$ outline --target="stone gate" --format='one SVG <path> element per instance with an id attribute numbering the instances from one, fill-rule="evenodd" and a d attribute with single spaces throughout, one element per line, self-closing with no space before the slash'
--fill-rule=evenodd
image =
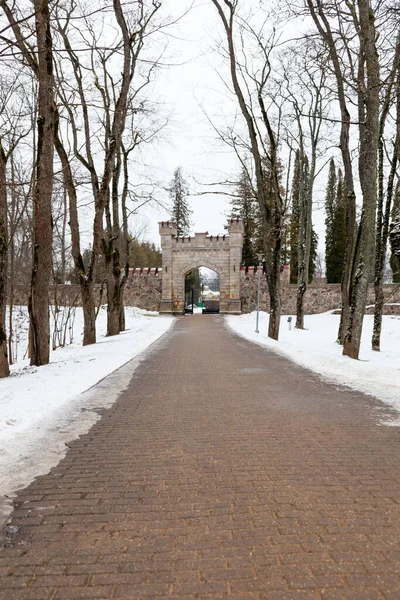
<path id="1" fill-rule="evenodd" d="M 159 222 L 159 230 L 161 238 L 162 256 L 162 295 L 160 313 L 184 314 L 185 275 L 194 269 L 201 267 L 210 268 L 218 274 L 220 279 L 220 313 L 241 314 L 240 287 L 240 268 L 241 264 L 244 229 L 243 221 L 239 219 L 229 219 L 228 224 L 228 235 L 212 236 L 207 233 L 195 233 L 194 237 L 186 236 L 182 237 L 177 235 L 177 225 L 173 222 Z"/>

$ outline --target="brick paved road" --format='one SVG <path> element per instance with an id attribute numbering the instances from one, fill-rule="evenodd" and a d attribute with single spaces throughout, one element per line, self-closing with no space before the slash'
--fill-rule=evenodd
<path id="1" fill-rule="evenodd" d="M 20 528 L 14 540 L 0 554 L 0 600 L 52 600 L 89 598 L 150 599 L 321 599 L 400 599 L 400 436 L 398 427 L 379 426 L 379 404 L 368 397 L 327 384 L 288 361 L 227 332 L 221 318 L 196 316 L 180 319 L 155 352 L 135 373 L 129 388 L 88 434 L 73 443 L 65 459 L 48 475 L 39 478 L 18 496 L 11 526 Z"/>

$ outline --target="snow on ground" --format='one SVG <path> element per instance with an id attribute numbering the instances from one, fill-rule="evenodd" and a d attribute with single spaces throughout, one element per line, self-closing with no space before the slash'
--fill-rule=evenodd
<path id="1" fill-rule="evenodd" d="M 234 331 L 247 339 L 269 348 L 293 360 L 297 363 L 323 376 L 329 380 L 374 396 L 400 411 L 400 316 L 384 316 L 381 341 L 381 352 L 372 352 L 371 341 L 373 322 L 373 315 L 365 315 L 360 355 L 358 361 L 342 356 L 342 347 L 335 342 L 337 334 L 340 316 L 329 313 L 305 316 L 305 330 L 298 330 L 294 328 L 295 317 L 293 317 L 292 330 L 289 330 L 288 316 L 281 316 L 280 338 L 277 342 L 267 337 L 269 314 L 260 312 L 259 334 L 255 333 L 256 313 L 226 317 L 227 322 Z M 400 424 L 397 420 L 387 424 Z"/>
<path id="2" fill-rule="evenodd" d="M 128 384 L 137 362 L 131 363 L 108 380 L 93 393 L 89 389 L 117 369 L 140 354 L 169 329 L 173 321 L 172 317 L 161 317 L 156 313 L 147 313 L 138 309 L 126 308 L 126 331 L 117 336 L 108 338 L 104 336 L 106 329 L 106 310 L 100 311 L 97 321 L 98 342 L 94 345 L 81 347 L 83 325 L 81 309 L 76 309 L 73 344 L 52 352 L 50 364 L 39 368 L 29 366 L 28 360 L 20 360 L 11 367 L 12 374 L 9 378 L 0 380 L 0 521 L 10 510 L 10 499 L 16 490 L 27 486 L 36 476 L 47 472 L 61 460 L 67 449 L 66 443 L 88 431 L 99 417 L 99 410 L 109 407 Z M 26 330 L 20 326 L 20 356 L 24 353 L 24 343 L 27 339 Z M 19 323 L 27 323 L 26 309 L 20 307 L 17 311 Z M 2 502 L 1 496 L 5 496 L 7 500 Z"/>

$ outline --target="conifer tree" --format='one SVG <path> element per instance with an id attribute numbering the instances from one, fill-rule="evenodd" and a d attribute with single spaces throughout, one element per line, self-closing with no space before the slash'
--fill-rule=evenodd
<path id="1" fill-rule="evenodd" d="M 299 230 L 300 208 L 299 204 L 300 200 L 301 171 L 300 164 L 300 154 L 298 150 L 295 157 L 293 178 L 292 183 L 292 211 L 290 217 L 289 233 L 290 241 L 290 283 L 297 284 L 298 276 L 298 242 Z M 318 247 L 318 237 L 312 224 L 311 243 L 309 265 L 309 270 L 308 283 L 312 282 L 316 269 L 316 263 Z"/>
<path id="2" fill-rule="evenodd" d="M 312 283 L 316 270 L 316 264 L 318 252 L 318 234 L 315 232 L 313 224 L 312 226 L 311 241 L 310 254 L 308 283 Z"/>
<path id="3" fill-rule="evenodd" d="M 329 165 L 329 171 L 327 187 L 326 191 L 325 208 L 326 215 L 325 222 L 326 235 L 325 242 L 325 253 L 326 275 L 327 283 L 334 283 L 333 264 L 334 259 L 333 250 L 333 231 L 334 211 L 336 191 L 336 168 L 334 159 L 332 158 Z"/>
<path id="4" fill-rule="evenodd" d="M 187 183 L 183 176 L 181 167 L 178 167 L 174 172 L 173 178 L 168 189 L 172 202 L 171 219 L 177 224 L 178 232 L 178 236 L 188 235 L 192 224 L 191 219 L 192 210 L 189 207 L 187 197 L 189 192 Z"/>
<path id="5" fill-rule="evenodd" d="M 336 195 L 333 214 L 332 233 L 332 248 L 330 264 L 330 278 L 327 283 L 341 283 L 344 271 L 344 264 L 346 252 L 347 235 L 346 230 L 346 194 L 341 168 L 338 171 L 338 177 Z"/>
<path id="6" fill-rule="evenodd" d="M 231 217 L 243 219 L 244 225 L 244 233 L 242 259 L 242 264 L 247 267 L 252 266 L 257 264 L 257 253 L 259 250 L 260 243 L 258 211 L 258 205 L 246 170 L 243 166 L 239 181 L 236 187 L 236 194 L 231 203 Z"/>
<path id="7" fill-rule="evenodd" d="M 299 203 L 300 201 L 300 188 L 301 176 L 300 153 L 297 149 L 294 164 L 294 171 L 292 183 L 292 207 L 290 225 L 290 283 L 295 284 L 297 283 L 298 269 L 298 241 L 299 229 L 300 207 Z"/>
<path id="8" fill-rule="evenodd" d="M 394 200 L 391 217 L 390 234 L 390 239 L 391 253 L 390 264 L 393 275 L 393 283 L 400 283 L 400 190 L 398 184 Z"/>

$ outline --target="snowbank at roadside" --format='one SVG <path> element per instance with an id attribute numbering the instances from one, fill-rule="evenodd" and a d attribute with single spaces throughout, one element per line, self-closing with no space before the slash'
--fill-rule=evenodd
<path id="1" fill-rule="evenodd" d="M 90 393 L 82 394 L 117 369 L 141 353 L 169 329 L 173 321 L 173 317 L 161 317 L 156 313 L 147 313 L 138 309 L 126 308 L 126 331 L 115 337 L 105 338 L 106 324 L 106 310 L 100 311 L 97 322 L 98 342 L 94 345 L 81 347 L 83 325 L 81 309 L 77 309 L 74 326 L 76 341 L 70 345 L 52 352 L 50 364 L 39 368 L 29 366 L 28 360 L 21 360 L 12 366 L 10 378 L 0 380 L 0 495 L 11 496 L 16 490 L 27 486 L 35 476 L 45 473 L 63 457 L 67 449 L 66 443 L 86 432 L 99 417 L 98 410 L 110 406 L 129 382 L 134 367 L 131 363 L 128 369 L 120 371 L 112 386 L 103 386 L 103 393 L 96 388 L 96 394 Z M 9 512 L 9 502 L 2 503 L 0 497 L 0 518 Z"/>
<path id="2" fill-rule="evenodd" d="M 281 354 L 310 369 L 332 381 L 372 395 L 400 411 L 400 316 L 383 316 L 383 322 L 381 344 L 381 352 L 372 352 L 371 347 L 371 339 L 373 323 L 373 315 L 367 315 L 364 320 L 360 357 L 358 361 L 342 356 L 342 348 L 336 342 L 340 316 L 329 313 L 305 316 L 305 330 L 295 330 L 293 317 L 292 330 L 289 330 L 288 316 L 282 316 L 281 321 L 280 338 L 278 342 L 267 337 L 269 314 L 260 312 L 259 334 L 255 333 L 256 312 L 246 315 L 226 317 L 227 322 L 234 331 L 249 340 L 268 347 L 272 350 Z"/>

